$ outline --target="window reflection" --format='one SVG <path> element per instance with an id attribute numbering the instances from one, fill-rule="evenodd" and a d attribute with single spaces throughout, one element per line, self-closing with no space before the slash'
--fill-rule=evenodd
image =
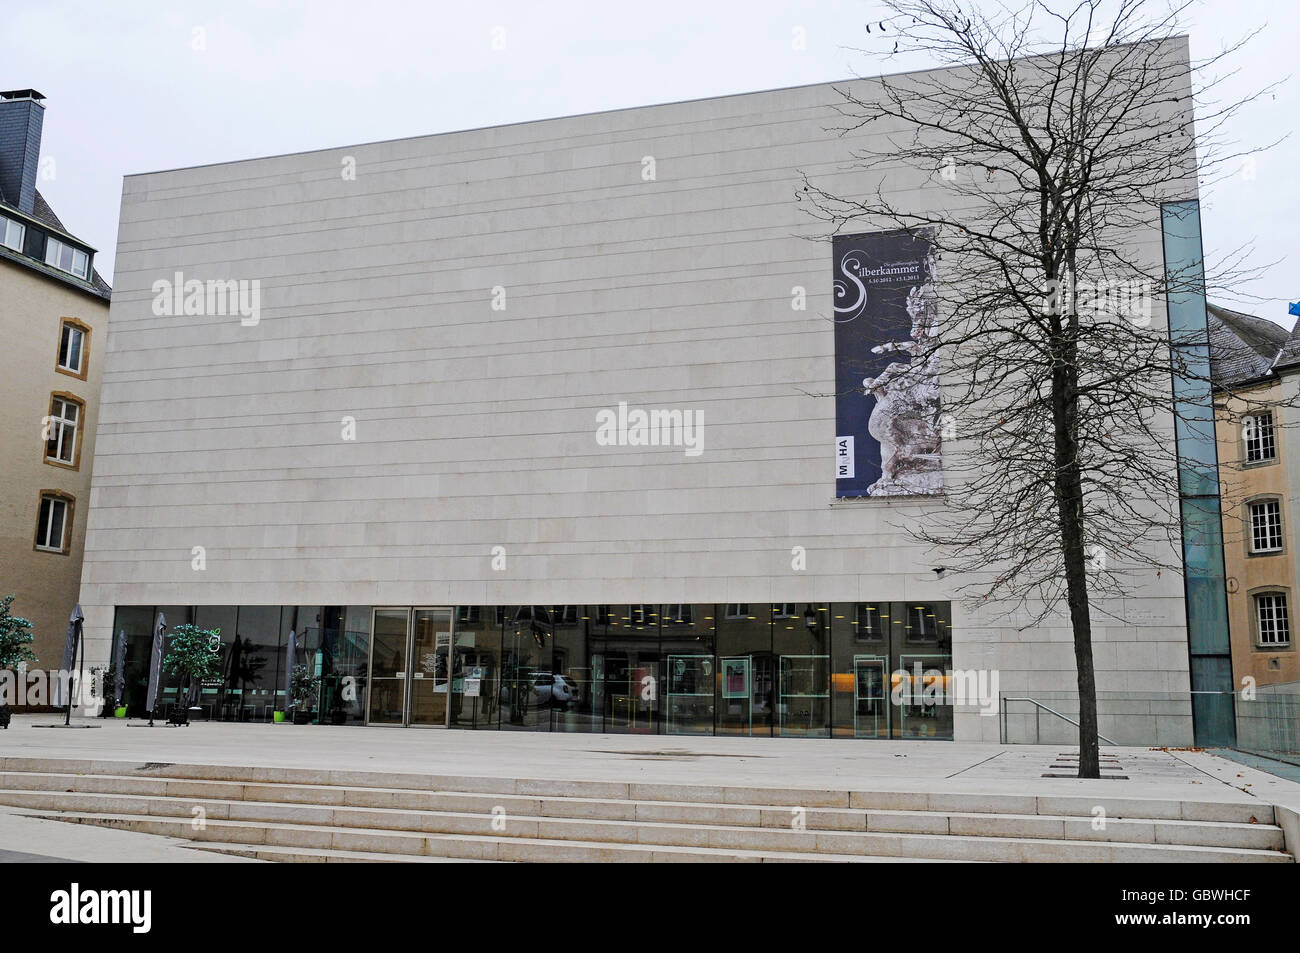
<path id="1" fill-rule="evenodd" d="M 180 702 L 200 707 L 199 718 L 268 722 L 285 704 L 288 635 L 296 633 L 295 660 L 320 678 L 319 691 L 308 707 L 319 724 L 424 725 L 497 730 L 762 735 L 867 738 L 953 738 L 951 608 L 947 602 L 890 602 L 851 603 L 683 604 L 461 606 L 454 609 L 349 606 L 162 607 L 169 627 L 190 621 L 204 628 L 220 628 L 221 675 L 182 698 L 174 677 L 165 677 L 157 714 Z M 142 714 L 153 625 L 159 607 L 118 607 L 114 625 L 128 635 L 125 698 L 131 715 Z"/>

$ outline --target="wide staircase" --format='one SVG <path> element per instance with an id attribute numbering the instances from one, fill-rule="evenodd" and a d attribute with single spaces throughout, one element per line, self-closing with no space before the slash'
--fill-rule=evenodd
<path id="1" fill-rule="evenodd" d="M 1259 803 L 965 793 L 918 793 L 442 776 L 280 768 L 0 758 L 0 803 L 47 818 L 186 839 L 199 849 L 283 862 L 355 861 L 444 862 L 449 860 L 549 862 L 803 861 L 870 862 L 878 861 L 1293 862 L 1269 804 Z"/>

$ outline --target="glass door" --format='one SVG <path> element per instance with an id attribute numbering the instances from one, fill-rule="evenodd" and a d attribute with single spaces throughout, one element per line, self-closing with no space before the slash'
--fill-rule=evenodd
<path id="1" fill-rule="evenodd" d="M 448 664 L 447 652 L 452 630 L 452 610 L 448 608 L 383 608 L 374 610 L 372 633 L 367 724 L 441 726 L 447 723 Z"/>
<path id="2" fill-rule="evenodd" d="M 449 681 L 448 652 L 451 636 L 451 610 L 447 608 L 414 609 L 413 616 L 410 693 L 411 703 L 408 724 L 425 727 L 446 725 L 448 713 L 447 701 Z"/>
<path id="3" fill-rule="evenodd" d="M 407 661 L 409 657 L 408 634 L 409 610 L 404 609 L 375 609 L 373 615 L 367 723 L 371 724 L 402 725 L 406 724 L 406 707 Z"/>
<path id="4" fill-rule="evenodd" d="M 499 684 L 500 666 L 499 659 L 500 627 L 484 617 L 481 607 L 458 607 L 454 627 L 454 644 L 451 664 L 452 702 L 449 725 L 473 729 L 498 727 Z"/>

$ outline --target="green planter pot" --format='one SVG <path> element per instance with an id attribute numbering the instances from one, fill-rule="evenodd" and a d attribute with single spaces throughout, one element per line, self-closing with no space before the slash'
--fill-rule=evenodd
<path id="1" fill-rule="evenodd" d="M 114 717 L 116 718 L 123 719 L 127 717 L 127 707 L 125 706 L 114 708 Z"/>
<path id="2" fill-rule="evenodd" d="M 273 716 L 273 723 L 283 723 L 285 720 L 285 712 L 281 711 L 274 711 Z"/>

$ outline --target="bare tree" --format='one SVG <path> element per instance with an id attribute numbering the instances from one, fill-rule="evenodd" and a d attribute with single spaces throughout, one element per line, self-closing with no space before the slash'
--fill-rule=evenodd
<path id="1" fill-rule="evenodd" d="M 1162 206 L 1198 196 L 1198 186 L 1242 161 L 1223 137 L 1225 126 L 1249 99 L 1217 104 L 1212 98 L 1223 78 L 1211 75 L 1241 44 L 1194 64 L 1178 31 L 1185 5 L 1159 7 L 1148 0 L 1077 0 L 1068 8 L 1038 0 L 984 14 L 951 0 L 887 0 L 888 18 L 872 25 L 889 52 L 920 52 L 944 72 L 903 73 L 843 92 L 843 134 L 865 134 L 849 175 L 805 177 L 799 198 L 842 232 L 887 227 L 927 231 L 935 252 L 937 315 L 910 373 L 942 373 L 943 411 L 956 440 L 944 439 L 948 500 L 941 522 L 920 525 L 915 535 L 940 548 L 971 598 L 1030 611 L 1035 623 L 1064 607 L 1072 627 L 1079 696 L 1079 777 L 1099 777 L 1098 723 L 1092 645 L 1093 617 L 1114 597 L 1166 570 L 1181 571 L 1180 477 L 1217 482 L 1212 459 L 1195 459 L 1186 447 L 1214 437 L 1204 333 L 1169 330 L 1156 303 L 1243 277 L 1244 248 L 1207 275 L 1199 266 L 1167 275 L 1162 250 Z M 1188 399 L 1178 424 L 1185 455 L 1176 452 L 1171 411 L 1175 390 Z"/>

